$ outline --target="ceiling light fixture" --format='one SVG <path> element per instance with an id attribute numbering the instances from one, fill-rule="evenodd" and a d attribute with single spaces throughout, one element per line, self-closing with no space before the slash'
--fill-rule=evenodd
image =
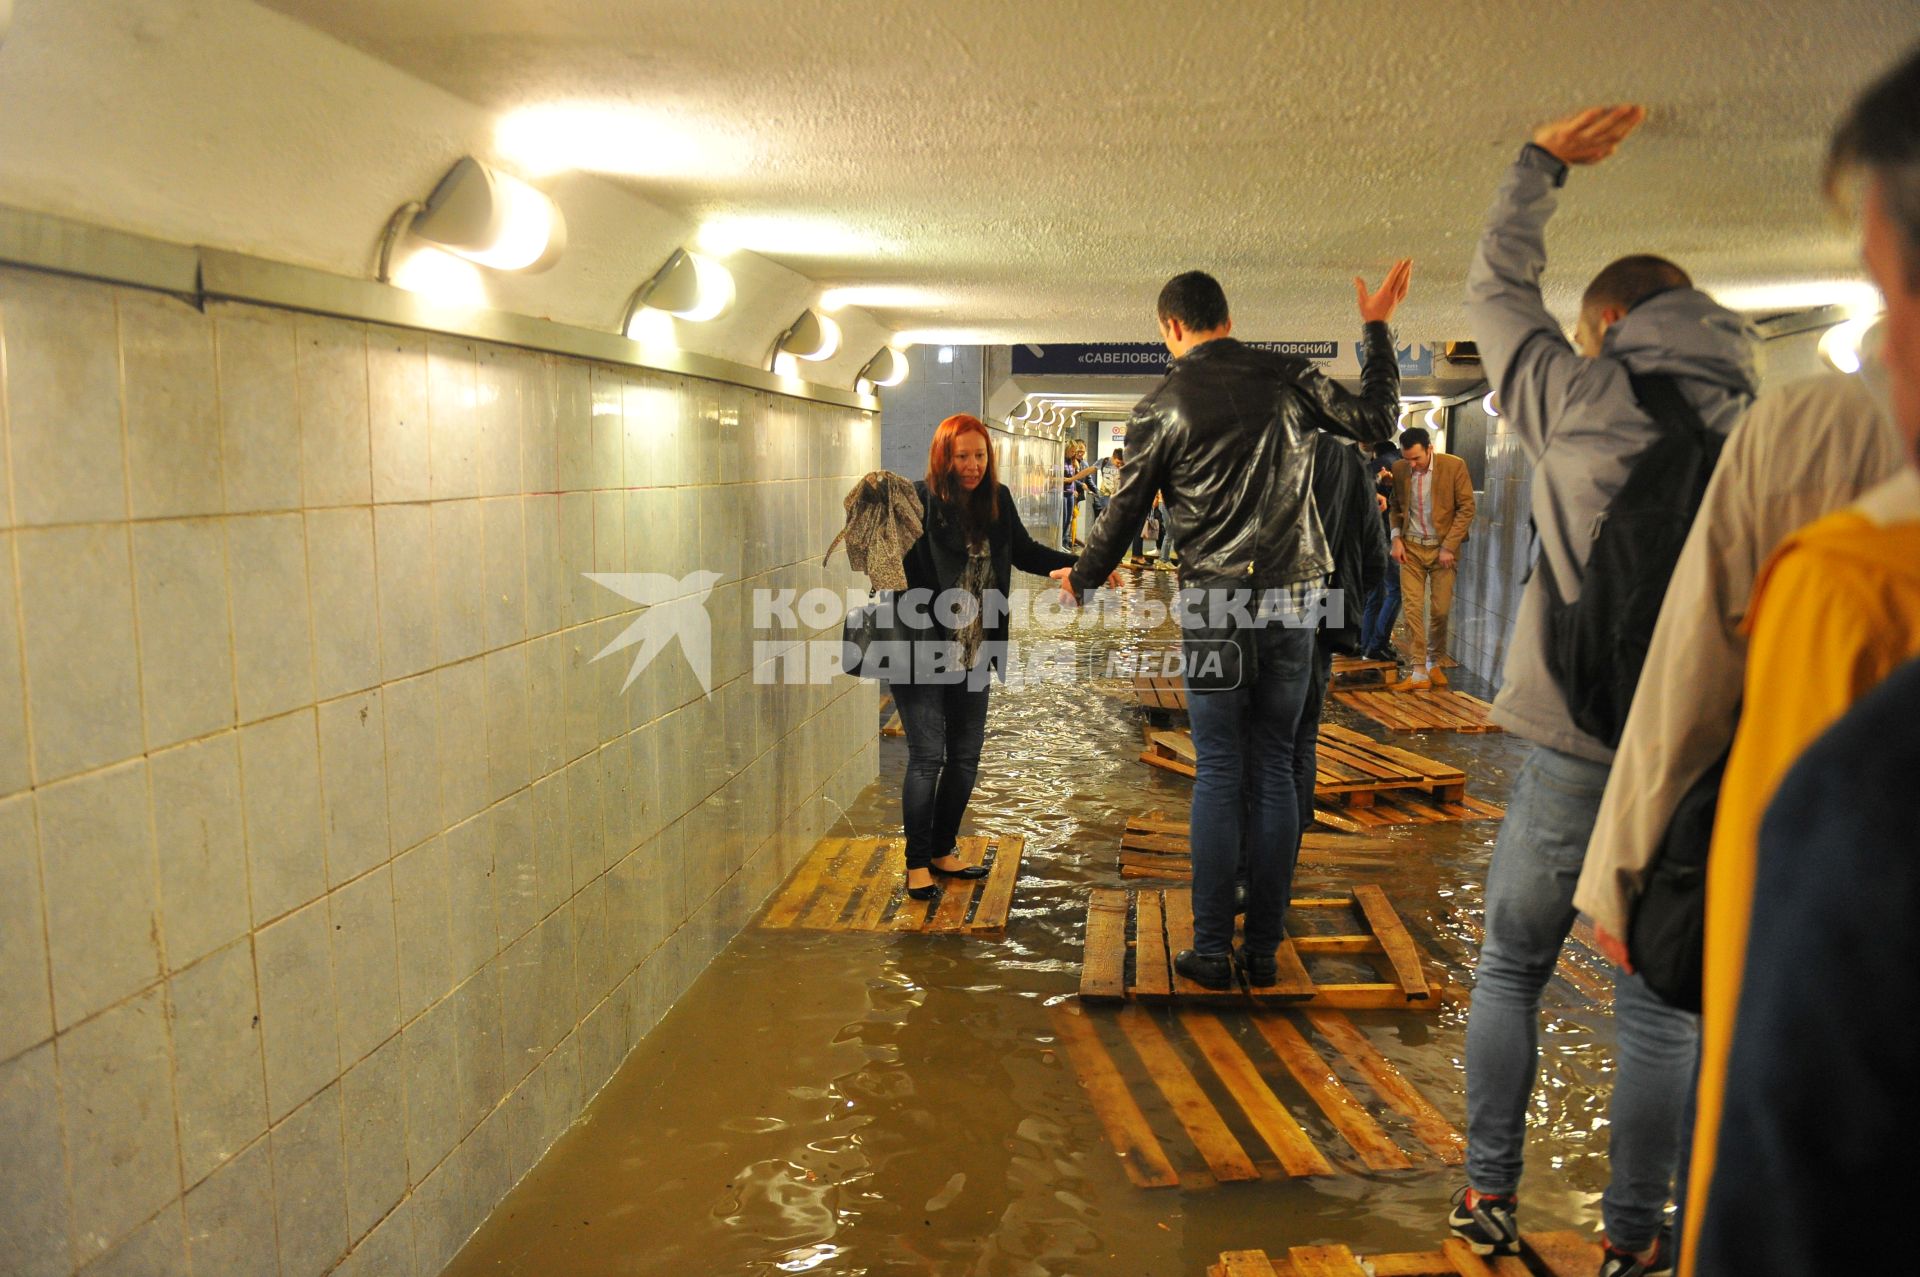
<path id="1" fill-rule="evenodd" d="M 898 385 L 906 380 L 910 370 L 908 360 L 902 352 L 886 345 L 880 349 L 864 367 L 856 380 L 856 385 L 863 381 L 874 387 L 889 387 Z"/>
<path id="2" fill-rule="evenodd" d="M 770 371 L 776 371 L 779 358 L 783 353 L 802 360 L 817 361 L 829 358 L 837 352 L 841 338 L 840 328 L 833 319 L 809 307 L 775 340 L 767 365 Z"/>
<path id="3" fill-rule="evenodd" d="M 478 268 L 471 262 L 433 247 L 420 247 L 406 255 L 393 272 L 389 283 L 439 304 L 484 308 L 488 303 L 484 281 Z"/>
<path id="4" fill-rule="evenodd" d="M 621 331 L 631 337 L 637 320 L 646 309 L 667 314 L 692 322 L 703 322 L 719 318 L 731 309 L 735 294 L 731 273 L 721 264 L 705 257 L 676 248 L 659 270 L 636 290 L 629 300 L 622 318 Z"/>
<path id="5" fill-rule="evenodd" d="M 468 156 L 456 162 L 425 200 L 403 204 L 390 220 L 381 243 L 378 276 L 381 282 L 392 282 L 393 255 L 398 244 L 410 235 L 480 265 L 503 271 L 538 271 L 551 267 L 565 247 L 565 220 L 552 200 L 526 182 L 493 169 Z"/>
<path id="6" fill-rule="evenodd" d="M 1881 306 L 1880 292 L 1871 282 L 1857 279 L 1816 279 L 1812 280 L 1782 281 L 1707 289 L 1715 299 L 1732 310 L 1750 314 L 1779 314 L 1818 309 L 1830 305 L 1842 306 L 1854 317 L 1879 310 Z"/>
<path id="7" fill-rule="evenodd" d="M 1866 334 L 1878 321 L 1878 316 L 1868 315 L 1847 320 L 1828 329 L 1819 339 L 1817 351 L 1828 363 L 1842 373 L 1851 374 L 1859 372 L 1862 366 L 1861 347 Z"/>

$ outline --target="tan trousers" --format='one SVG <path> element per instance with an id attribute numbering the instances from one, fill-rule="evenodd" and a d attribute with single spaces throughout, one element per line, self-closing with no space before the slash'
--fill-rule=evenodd
<path id="1" fill-rule="evenodd" d="M 1421 545 L 1402 539 L 1405 561 L 1400 567 L 1403 603 L 1410 642 L 1410 659 L 1417 666 L 1432 666 L 1447 654 L 1448 620 L 1453 596 L 1456 568 L 1439 566 L 1438 559 L 1441 547 Z M 1426 599 L 1429 585 L 1431 589 L 1431 603 Z"/>

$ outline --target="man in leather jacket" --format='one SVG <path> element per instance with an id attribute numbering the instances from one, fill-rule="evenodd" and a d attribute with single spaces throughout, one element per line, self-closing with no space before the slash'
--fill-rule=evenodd
<path id="1" fill-rule="evenodd" d="M 1175 960 L 1179 974 L 1215 989 L 1233 984 L 1234 879 L 1244 840 L 1249 882 L 1245 945 L 1239 957 L 1250 983 L 1270 987 L 1291 887 L 1287 866 L 1299 830 L 1292 770 L 1294 737 L 1308 693 L 1314 646 L 1312 619 L 1296 616 L 1261 623 L 1274 609 L 1300 613 L 1333 569 L 1332 557 L 1312 500 L 1312 432 L 1324 429 L 1369 443 L 1389 437 L 1398 412 L 1398 366 L 1387 322 L 1406 293 L 1412 264 L 1401 260 L 1375 294 L 1355 280 L 1364 327 L 1361 393 L 1348 392 L 1304 359 L 1251 348 L 1231 338 L 1231 317 L 1220 284 L 1200 271 L 1177 276 L 1164 287 L 1157 306 L 1160 334 L 1174 359 L 1163 381 L 1134 408 L 1127 430 L 1121 483 L 1064 588 L 1073 602 L 1108 578 L 1150 512 L 1157 493 L 1181 550 L 1181 617 L 1197 769 L 1192 808 L 1194 946 Z"/>

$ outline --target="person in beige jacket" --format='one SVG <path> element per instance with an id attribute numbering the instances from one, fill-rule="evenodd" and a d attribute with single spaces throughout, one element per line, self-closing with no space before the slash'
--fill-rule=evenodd
<path id="1" fill-rule="evenodd" d="M 1902 442 L 1883 404 L 1882 371 L 1871 362 L 1861 375 L 1833 374 L 1795 382 L 1761 397 L 1730 435 L 1671 580 L 1599 811 L 1574 898 L 1576 908 L 1593 920 L 1599 944 L 1613 962 L 1632 972 L 1625 941 L 1629 918 L 1680 799 L 1726 752 L 1736 729 L 1746 665 L 1745 611 L 1757 574 L 1777 545 L 1796 529 L 1846 505 L 1904 464 Z"/>
<path id="2" fill-rule="evenodd" d="M 1411 648 L 1412 677 L 1406 686 L 1417 688 L 1447 683 L 1438 663 L 1447 655 L 1447 630 L 1459 549 L 1467 536 L 1477 508 L 1468 468 L 1462 458 L 1433 452 L 1430 432 L 1416 426 L 1403 432 L 1399 440 L 1403 459 L 1393 463 L 1389 511 L 1392 557 L 1399 568 Z"/>

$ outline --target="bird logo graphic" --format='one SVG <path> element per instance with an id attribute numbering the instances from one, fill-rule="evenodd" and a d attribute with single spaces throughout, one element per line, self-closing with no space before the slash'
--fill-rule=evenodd
<path id="1" fill-rule="evenodd" d="M 595 661 L 639 643 L 640 647 L 622 686 L 623 693 L 670 642 L 676 638 L 704 693 L 711 695 L 712 622 L 704 604 L 723 574 L 699 569 L 680 579 L 663 573 L 585 573 L 590 580 L 647 609 L 591 659 Z"/>

